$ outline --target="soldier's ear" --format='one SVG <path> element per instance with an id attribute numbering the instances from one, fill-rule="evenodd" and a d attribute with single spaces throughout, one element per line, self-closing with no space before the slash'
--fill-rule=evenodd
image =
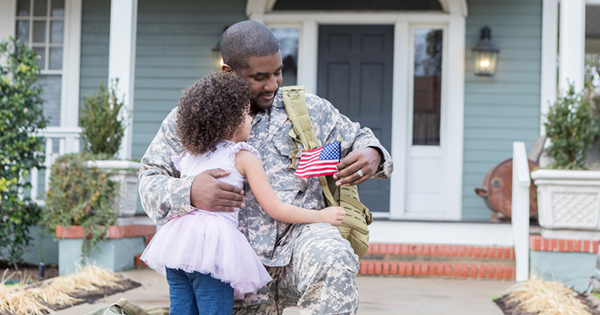
<path id="1" fill-rule="evenodd" d="M 235 74 L 235 71 L 228 65 L 227 64 L 223 64 L 222 67 L 222 71 L 227 72 L 231 72 Z"/>

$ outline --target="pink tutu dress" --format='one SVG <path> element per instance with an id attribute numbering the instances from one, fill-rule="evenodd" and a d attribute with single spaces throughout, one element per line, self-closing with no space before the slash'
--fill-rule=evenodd
<path id="1" fill-rule="evenodd" d="M 162 275 L 166 275 L 166 268 L 179 269 L 189 273 L 198 272 L 209 275 L 231 285 L 234 290 L 234 299 L 243 299 L 246 293 L 256 293 L 257 289 L 265 285 L 272 280 L 268 273 L 243 234 L 237 230 L 239 211 L 233 212 L 210 212 L 198 209 L 176 218 L 167 222 L 155 235 L 141 257 L 148 266 Z M 219 179 L 236 186 L 242 188 L 245 178 L 235 169 L 235 155 L 241 150 L 245 150 L 260 158 L 259 152 L 251 146 L 243 142 L 237 143 L 229 141 L 223 141 L 217 145 L 216 151 L 198 156 L 192 156 L 188 154 L 172 157 L 172 161 L 180 171 L 182 176 L 194 176 L 206 170 L 220 168 L 224 170 L 231 171 L 231 175 Z"/>

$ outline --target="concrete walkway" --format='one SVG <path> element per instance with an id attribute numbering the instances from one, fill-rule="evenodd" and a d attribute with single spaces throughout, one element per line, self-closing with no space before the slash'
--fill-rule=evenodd
<path id="1" fill-rule="evenodd" d="M 431 278 L 359 277 L 357 278 L 360 294 L 360 304 L 358 314 L 371 315 L 380 315 L 397 314 L 408 315 L 412 314 L 477 315 L 502 315 L 501 311 L 492 301 L 492 296 L 500 296 L 515 282 L 509 281 L 460 280 L 451 280 Z M 140 269 L 120 273 L 125 277 L 141 283 L 141 287 L 98 300 L 93 304 L 83 304 L 57 312 L 56 315 L 81 315 L 101 307 L 109 303 L 115 303 L 123 296 L 143 306 L 162 305 L 168 305 L 168 286 L 165 278 L 148 269 Z M 285 309 L 284 315 L 295 315 L 299 314 L 296 308 Z"/>

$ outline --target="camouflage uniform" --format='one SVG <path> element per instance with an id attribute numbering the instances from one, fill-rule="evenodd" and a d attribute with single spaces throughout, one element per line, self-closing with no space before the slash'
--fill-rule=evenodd
<path id="1" fill-rule="evenodd" d="M 274 220 L 262 209 L 246 183 L 245 189 L 246 207 L 239 212 L 239 229 L 248 239 L 258 256 L 267 267 L 274 280 L 255 295 L 247 295 L 244 301 L 235 301 L 234 314 L 281 314 L 285 307 L 298 305 L 301 314 L 354 314 L 358 306 L 358 293 L 355 278 L 358 268 L 358 259 L 347 241 L 340 236 L 336 228 L 328 224 L 289 224 Z M 282 202 L 309 209 L 323 209 L 325 204 L 318 178 L 305 179 L 294 176 L 289 167 L 289 155 L 293 148 L 292 140 L 288 134 L 292 126 L 287 118 L 280 91 L 270 108 L 257 114 L 252 123 L 252 129 L 248 142 L 258 150 L 270 184 Z M 164 224 L 169 218 L 183 215 L 192 210 L 190 203 L 190 189 L 193 177 L 180 178 L 169 157 L 181 154 L 182 148 L 174 130 L 177 110 L 173 110 L 164 121 L 157 135 L 150 145 L 141 162 L 140 191 L 142 205 L 149 216 L 158 224 Z M 351 151 L 367 147 L 375 147 L 380 149 L 385 158 L 375 178 L 388 178 L 393 168 L 390 156 L 370 130 L 350 121 L 327 101 L 307 92 L 306 98 L 313 125 L 321 146 L 336 140 L 341 134 L 343 157 Z"/>

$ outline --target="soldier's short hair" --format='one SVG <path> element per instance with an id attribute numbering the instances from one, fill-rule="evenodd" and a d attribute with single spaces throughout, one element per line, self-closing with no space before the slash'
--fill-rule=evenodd
<path id="1" fill-rule="evenodd" d="M 228 28 L 222 35 L 220 43 L 220 48 L 224 63 L 230 66 L 234 71 L 239 72 L 249 67 L 249 57 L 261 57 L 274 55 L 279 52 L 279 45 L 277 40 L 269 29 L 259 22 L 247 20 L 237 23 Z"/>

